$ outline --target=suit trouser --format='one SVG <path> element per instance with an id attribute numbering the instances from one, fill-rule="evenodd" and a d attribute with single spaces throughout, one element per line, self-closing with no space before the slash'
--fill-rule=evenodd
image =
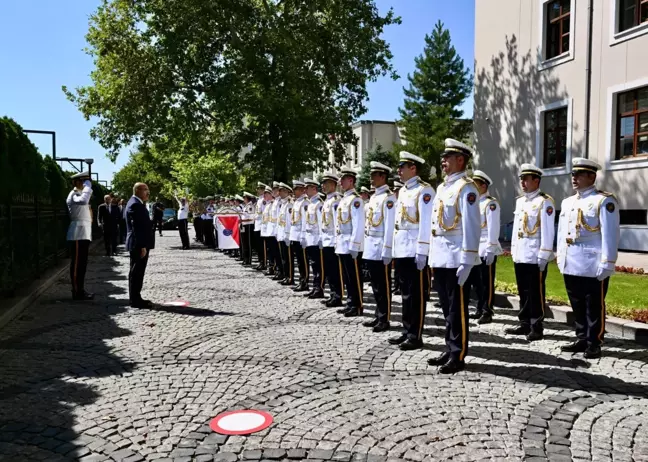
<path id="1" fill-rule="evenodd" d="M 313 291 L 318 292 L 323 292 L 325 281 L 325 273 L 323 251 L 319 246 L 310 246 L 306 248 L 306 253 L 311 266 L 313 277 Z"/>
<path id="2" fill-rule="evenodd" d="M 190 247 L 188 231 L 188 220 L 186 219 L 180 219 L 179 221 L 178 219 L 178 224 L 180 236 L 183 248 L 188 248 Z"/>
<path id="3" fill-rule="evenodd" d="M 253 225 L 243 225 L 242 230 L 245 232 L 242 232 L 240 237 L 241 243 L 241 256 L 243 264 L 247 264 L 250 265 L 252 261 L 252 241 Z"/>
<path id="4" fill-rule="evenodd" d="M 599 346 L 603 343 L 605 331 L 605 326 L 606 310 L 605 299 L 609 284 L 609 278 L 599 282 L 597 278 L 568 275 L 564 275 L 564 279 L 567 292 L 574 313 L 575 319 L 574 324 L 577 338 L 580 340 L 586 340 L 588 345 Z"/>
<path id="5" fill-rule="evenodd" d="M 203 240 L 203 230 L 202 219 L 198 217 L 194 217 L 193 222 L 195 233 L 195 237 L 197 241 L 202 242 Z"/>
<path id="6" fill-rule="evenodd" d="M 297 265 L 299 270 L 299 280 L 300 284 L 308 285 L 310 275 L 307 255 L 306 254 L 306 248 L 302 247 L 301 243 L 297 241 L 291 241 L 291 245 L 292 249 L 297 261 Z"/>
<path id="7" fill-rule="evenodd" d="M 141 292 L 143 285 L 144 276 L 148 261 L 150 251 L 148 249 L 145 256 L 141 258 L 141 249 L 130 251 L 130 261 L 129 284 L 129 298 L 131 303 L 137 303 L 142 301 Z"/>
<path id="8" fill-rule="evenodd" d="M 273 247 L 271 243 L 272 237 L 265 236 L 261 236 L 263 247 L 263 253 L 261 254 L 263 258 L 263 263 L 267 268 L 274 267 L 274 260 Z"/>
<path id="9" fill-rule="evenodd" d="M 393 290 L 395 291 L 400 290 L 400 284 L 399 271 L 396 265 L 395 259 L 394 261 L 393 259 L 392 264 L 392 265 L 394 269 L 394 285 Z"/>
<path id="10" fill-rule="evenodd" d="M 389 322 L 391 313 L 391 264 L 385 265 L 382 260 L 364 260 L 369 272 L 372 290 L 376 303 L 377 307 L 375 312 L 375 316 L 380 323 Z"/>
<path id="11" fill-rule="evenodd" d="M 431 281 L 432 275 L 432 269 L 428 266 L 426 266 L 423 271 L 423 284 L 424 298 L 425 302 L 431 301 L 430 300 Z"/>
<path id="12" fill-rule="evenodd" d="M 342 264 L 343 272 L 343 278 L 347 293 L 347 300 L 346 304 L 347 308 L 352 308 L 357 309 L 360 314 L 363 312 L 363 284 L 362 286 L 360 267 L 358 261 L 362 261 L 362 254 L 358 253 L 357 259 L 353 259 L 350 254 L 339 254 L 339 257 Z"/>
<path id="13" fill-rule="evenodd" d="M 339 300 L 341 301 L 344 293 L 342 282 L 343 278 L 342 273 L 343 273 L 342 266 L 339 256 L 335 252 L 335 247 L 323 247 L 324 269 L 324 273 L 330 289 L 330 295 L 332 299 Z"/>
<path id="14" fill-rule="evenodd" d="M 125 220 L 121 219 L 119 223 L 119 229 L 120 243 L 123 244 L 125 243 L 127 233 L 126 222 Z"/>
<path id="15" fill-rule="evenodd" d="M 469 320 L 468 313 L 469 295 L 470 287 L 464 283 L 463 287 L 458 285 L 457 268 L 434 268 L 434 274 L 440 301 L 445 319 L 446 329 L 445 342 L 446 340 L 446 350 L 453 358 L 463 362 L 468 351 L 469 331 Z"/>
<path id="16" fill-rule="evenodd" d="M 117 242 L 118 228 L 116 224 L 112 225 L 104 225 L 103 230 L 103 237 L 105 248 L 106 254 L 109 255 L 116 253 L 117 249 Z"/>
<path id="17" fill-rule="evenodd" d="M 424 281 L 426 272 L 417 270 L 415 257 L 408 257 L 395 259 L 400 288 L 402 296 L 402 320 L 404 331 L 408 338 L 419 342 L 422 338 L 423 323 L 425 318 L 426 307 L 424 290 L 426 285 Z"/>
<path id="18" fill-rule="evenodd" d="M 210 248 L 215 248 L 214 228 L 212 221 L 208 220 L 203 220 L 203 224 L 204 240 L 205 245 Z"/>
<path id="19" fill-rule="evenodd" d="M 81 295 L 85 293 L 85 277 L 87 268 L 87 264 L 90 240 L 78 240 L 76 241 L 68 241 L 71 248 L 70 278 L 72 285 L 72 291 L 74 295 Z"/>
<path id="20" fill-rule="evenodd" d="M 153 224 L 153 232 L 157 231 L 155 230 L 157 229 L 158 230 L 160 235 L 162 235 L 163 225 L 162 218 L 154 218 L 152 222 Z"/>
<path id="21" fill-rule="evenodd" d="M 253 230 L 252 239 L 253 247 L 257 255 L 258 260 L 261 265 L 265 266 L 264 250 L 264 246 L 260 231 Z"/>
<path id="22" fill-rule="evenodd" d="M 476 313 L 481 314 L 494 315 L 494 309 L 495 279 L 497 258 L 496 256 L 491 266 L 486 265 L 484 257 L 481 260 L 481 264 L 473 267 L 470 275 L 466 284 L 468 286 L 470 295 L 470 288 L 474 287 L 477 294 L 477 302 Z"/>
<path id="23" fill-rule="evenodd" d="M 285 243 L 285 241 L 281 241 L 277 243 L 279 243 L 281 256 L 282 268 L 283 269 L 282 273 L 285 279 L 288 279 L 291 284 L 294 283 L 294 258 L 292 249 L 290 245 Z"/>
<path id="24" fill-rule="evenodd" d="M 545 315 L 545 296 L 546 290 L 545 285 L 548 269 L 541 273 L 538 264 L 515 263 L 514 265 L 516 278 L 520 300 L 520 311 L 518 317 L 522 327 L 531 331 L 541 333 L 543 332 L 543 322 Z"/>

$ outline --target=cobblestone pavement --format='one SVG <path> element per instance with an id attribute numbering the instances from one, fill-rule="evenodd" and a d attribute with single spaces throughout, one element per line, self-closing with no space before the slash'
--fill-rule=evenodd
<path id="1" fill-rule="evenodd" d="M 547 322 L 546 340 L 531 344 L 503 333 L 516 319 L 512 310 L 499 309 L 494 324 L 472 328 L 467 370 L 454 376 L 441 376 L 425 360 L 441 351 L 444 336 L 439 310 L 430 310 L 427 317 L 426 349 L 405 353 L 385 342 L 394 332 L 375 334 L 361 325 L 362 319 L 347 319 L 241 265 L 220 253 L 197 248 L 183 253 L 177 234 L 167 231 L 150 257 L 144 297 L 158 301 L 184 299 L 192 301 L 192 309 L 139 310 L 127 307 L 127 257 L 91 257 L 88 284 L 98 295 L 93 303 L 70 302 L 67 278 L 62 278 L 38 302 L 0 332 L 0 460 L 123 460 L 224 461 L 247 460 L 334 460 L 338 461 L 435 460 L 648 460 L 648 351 L 628 342 L 609 338 L 603 359 L 592 361 L 560 353 L 559 346 L 571 338 L 571 332 L 557 323 Z M 207 423 L 221 411 L 247 408 L 266 409 L 275 417 L 272 427 L 248 437 L 212 434 Z M 400 311 L 400 297 L 395 297 L 395 312 Z"/>

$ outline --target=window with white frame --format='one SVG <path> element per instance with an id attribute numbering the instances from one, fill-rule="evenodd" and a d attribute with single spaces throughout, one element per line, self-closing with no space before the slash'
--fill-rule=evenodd
<path id="1" fill-rule="evenodd" d="M 568 174 L 567 166 L 571 164 L 572 124 L 572 98 L 561 100 L 536 108 L 536 165 L 544 169 L 547 176 Z"/>
<path id="2" fill-rule="evenodd" d="M 573 59 L 575 15 L 575 0 L 538 0 L 540 9 L 539 38 L 539 66 L 540 70 L 558 65 Z"/>
<path id="3" fill-rule="evenodd" d="M 617 31 L 622 32 L 648 22 L 648 0 L 617 0 L 619 3 L 619 7 Z"/>
<path id="4" fill-rule="evenodd" d="M 616 115 L 616 136 L 617 140 L 615 154 L 615 160 L 621 160 L 628 159 L 637 157 L 648 156 L 648 86 L 645 86 L 621 93 L 617 94 Z"/>

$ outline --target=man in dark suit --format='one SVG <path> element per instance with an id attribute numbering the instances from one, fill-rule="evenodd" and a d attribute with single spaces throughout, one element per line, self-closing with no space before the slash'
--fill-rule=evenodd
<path id="1" fill-rule="evenodd" d="M 158 197 L 156 197 L 155 202 L 152 207 L 153 221 L 153 233 L 157 228 L 159 231 L 159 235 L 162 236 L 163 220 L 163 215 L 165 208 L 164 204 L 160 201 Z"/>
<path id="2" fill-rule="evenodd" d="M 145 203 L 149 197 L 149 187 L 143 183 L 136 183 L 133 189 L 133 194 L 126 207 L 124 215 L 126 220 L 127 230 L 126 248 L 130 254 L 129 291 L 130 305 L 135 308 L 148 308 L 153 306 L 152 302 L 142 299 L 141 292 L 150 250 L 155 247 L 155 236 L 152 231 L 152 224 Z"/>
<path id="3" fill-rule="evenodd" d="M 118 229 L 120 218 L 118 206 L 113 203 L 113 199 L 109 194 L 104 197 L 105 202 L 98 207 L 98 225 L 102 228 L 105 247 L 106 252 L 106 256 L 112 256 L 116 255 L 117 249 Z"/>
<path id="4" fill-rule="evenodd" d="M 126 206 L 126 201 L 123 199 L 119 199 L 119 212 L 120 220 L 119 224 L 120 238 L 120 244 L 125 244 L 126 238 L 126 223 L 124 211 Z"/>

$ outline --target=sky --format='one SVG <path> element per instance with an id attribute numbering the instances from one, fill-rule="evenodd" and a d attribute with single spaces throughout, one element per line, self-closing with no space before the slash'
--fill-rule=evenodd
<path id="1" fill-rule="evenodd" d="M 128 150 L 124 150 L 114 164 L 105 155 L 105 150 L 88 135 L 93 123 L 86 120 L 74 105 L 66 99 L 61 87 L 65 85 L 70 89 L 91 84 L 92 58 L 83 52 L 89 17 L 101 2 L 97 0 L 0 0 L 2 16 L 0 31 L 0 104 L 0 116 L 8 116 L 14 119 L 25 129 L 55 131 L 57 139 L 57 157 L 94 158 L 93 172 L 99 172 L 99 178 L 111 182 L 112 175 L 128 161 Z M 392 50 L 394 67 L 401 78 L 397 82 L 385 77 L 369 85 L 368 112 L 361 118 L 375 120 L 395 120 L 403 100 L 402 88 L 408 84 L 406 76 L 414 70 L 414 58 L 423 52 L 425 34 L 431 32 L 437 21 L 441 20 L 450 31 L 454 45 L 467 66 L 472 69 L 474 60 L 474 0 L 375 0 L 379 8 L 384 14 L 391 6 L 402 19 L 402 25 L 388 27 L 384 35 Z M 51 155 L 51 137 L 44 135 L 29 135 L 43 155 Z M 464 106 L 465 116 L 472 117 L 472 98 Z"/>

